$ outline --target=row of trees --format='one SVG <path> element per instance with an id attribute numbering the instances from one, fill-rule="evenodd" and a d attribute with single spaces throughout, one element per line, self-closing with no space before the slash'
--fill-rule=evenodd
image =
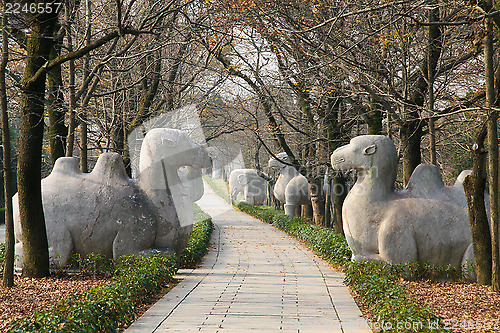
<path id="1" fill-rule="evenodd" d="M 88 152 L 111 150 L 120 152 L 129 166 L 127 138 L 131 131 L 153 117 L 191 103 L 197 104 L 207 140 L 217 140 L 235 133 L 251 149 L 245 149 L 247 161 L 260 168 L 269 156 L 285 150 L 291 158 L 292 164 L 310 180 L 314 222 L 342 231 L 341 206 L 345 192 L 335 191 L 333 216 L 329 210 L 329 198 L 321 190 L 326 173 L 330 186 L 345 187 L 345 176 L 333 173 L 329 166 L 329 155 L 353 136 L 367 133 L 390 135 L 398 145 L 401 158 L 401 187 L 407 182 L 414 168 L 423 161 L 439 165 L 448 178 L 471 162 L 457 158 L 473 147 L 473 173 L 467 190 L 481 281 L 500 290 L 498 246 L 498 176 L 497 106 L 500 90 L 494 78 L 499 76 L 496 37 L 500 16 L 492 3 L 460 3 L 436 0 L 383 1 L 371 0 L 352 0 L 345 2 L 326 0 L 299 1 L 219 0 L 209 2 L 183 0 L 157 1 L 153 0 L 115 1 L 111 2 L 66 0 L 60 10 L 41 13 L 6 13 L 7 5 L 3 7 L 3 46 L 0 89 L 8 103 L 2 111 L 20 119 L 20 144 L 18 154 L 19 199 L 24 241 L 23 274 L 30 276 L 48 275 L 48 255 L 40 188 L 42 152 L 46 141 L 51 162 L 62 156 L 80 155 L 82 172 L 88 171 Z M 488 227 L 483 197 L 487 174 L 490 188 L 492 227 Z M 40 1 L 24 1 L 29 5 Z"/>
<path id="2" fill-rule="evenodd" d="M 214 47 L 206 47 L 230 74 L 246 82 L 258 99 L 267 118 L 270 132 L 283 150 L 289 154 L 297 168 L 306 167 L 303 173 L 310 180 L 314 219 L 317 224 L 327 224 L 321 188 L 321 184 L 330 153 L 356 131 L 360 116 L 363 120 L 368 134 L 386 134 L 395 138 L 398 143 L 402 164 L 401 177 L 405 185 L 415 168 L 422 161 L 423 143 L 427 144 L 428 155 L 423 158 L 431 163 L 438 164 L 437 144 L 464 143 L 464 134 L 470 131 L 474 144 L 468 140 L 474 151 L 474 173 L 466 183 L 480 284 L 493 284 L 496 290 L 500 289 L 498 201 L 498 159 L 497 110 L 499 89 L 494 79 L 499 73 L 495 46 L 498 12 L 492 3 L 479 3 L 468 6 L 451 2 L 425 1 L 380 2 L 376 1 L 339 3 L 334 1 L 293 2 L 269 1 L 220 1 L 221 8 L 233 8 L 233 12 L 222 16 L 222 24 L 214 29 L 224 32 Z M 297 107 L 290 113 L 269 87 L 269 82 L 279 82 L 296 102 Z M 488 180 L 490 196 L 491 229 L 488 224 L 484 202 L 486 178 L 484 140 L 488 136 Z M 246 40 L 259 54 L 250 58 L 234 40 Z M 276 74 L 266 68 L 265 57 L 273 58 L 277 68 Z M 286 132 L 299 133 L 298 145 L 302 150 L 295 148 Z M 341 217 L 337 216 L 336 225 L 340 229 Z M 335 182 L 342 182 L 342 177 L 336 177 Z M 444 137 L 447 131 L 452 137 Z"/>

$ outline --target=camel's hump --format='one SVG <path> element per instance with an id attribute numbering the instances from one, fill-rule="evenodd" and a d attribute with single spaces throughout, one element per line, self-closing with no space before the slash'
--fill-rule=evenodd
<path id="1" fill-rule="evenodd" d="M 443 188 L 445 186 L 442 179 L 439 169 L 435 165 L 429 164 L 421 164 L 416 167 L 411 176 L 409 180 L 408 184 L 406 188 L 411 197 L 428 197 L 432 193 Z"/>

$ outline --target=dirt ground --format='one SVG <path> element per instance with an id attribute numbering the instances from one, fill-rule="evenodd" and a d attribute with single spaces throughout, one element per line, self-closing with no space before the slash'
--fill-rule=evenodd
<path id="1" fill-rule="evenodd" d="M 433 312 L 436 315 L 443 318 L 441 321 L 445 327 L 453 332 L 500 332 L 500 293 L 493 291 L 491 286 L 483 286 L 475 284 L 448 283 L 440 283 L 425 281 L 412 282 L 404 281 L 399 282 L 404 285 L 409 296 L 415 300 L 420 304 L 426 304 Z"/>

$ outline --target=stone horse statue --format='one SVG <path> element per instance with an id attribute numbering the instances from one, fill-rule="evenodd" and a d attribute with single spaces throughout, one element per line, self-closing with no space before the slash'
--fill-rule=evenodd
<path id="1" fill-rule="evenodd" d="M 331 156 L 332 167 L 336 170 L 358 170 L 357 181 L 345 199 L 342 211 L 344 233 L 353 254 L 352 260 L 370 260 L 401 264 L 412 262 L 428 262 L 434 265 L 450 265 L 460 267 L 473 259 L 472 241 L 465 195 L 463 190 L 462 181 L 467 171 L 462 172 L 454 186 L 445 186 L 438 169 L 435 165 L 421 164 L 415 169 L 405 190 L 394 191 L 398 160 L 398 154 L 392 141 L 385 136 L 373 135 L 354 137 L 349 144 L 335 150 Z"/>
<path id="2" fill-rule="evenodd" d="M 283 152 L 276 155 L 277 159 L 272 157 L 269 161 L 268 166 L 274 168 L 280 169 L 280 174 L 274 187 L 274 195 L 280 202 L 284 204 L 285 213 L 290 216 L 295 216 L 295 210 L 298 205 L 310 205 L 310 191 L 309 184 L 306 178 L 297 171 L 293 166 L 284 163 L 291 163 L 288 155 L 284 152 Z"/>

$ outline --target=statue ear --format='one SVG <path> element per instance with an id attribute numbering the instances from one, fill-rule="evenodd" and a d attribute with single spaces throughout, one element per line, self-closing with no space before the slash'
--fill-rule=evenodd
<path id="1" fill-rule="evenodd" d="M 175 141 L 171 139 L 167 138 L 162 138 L 162 145 L 163 145 L 169 148 L 173 148 L 177 145 Z"/>
<path id="2" fill-rule="evenodd" d="M 377 148 L 376 144 L 370 146 L 365 148 L 363 152 L 364 152 L 365 155 L 370 155 L 374 154 L 377 150 Z"/>

